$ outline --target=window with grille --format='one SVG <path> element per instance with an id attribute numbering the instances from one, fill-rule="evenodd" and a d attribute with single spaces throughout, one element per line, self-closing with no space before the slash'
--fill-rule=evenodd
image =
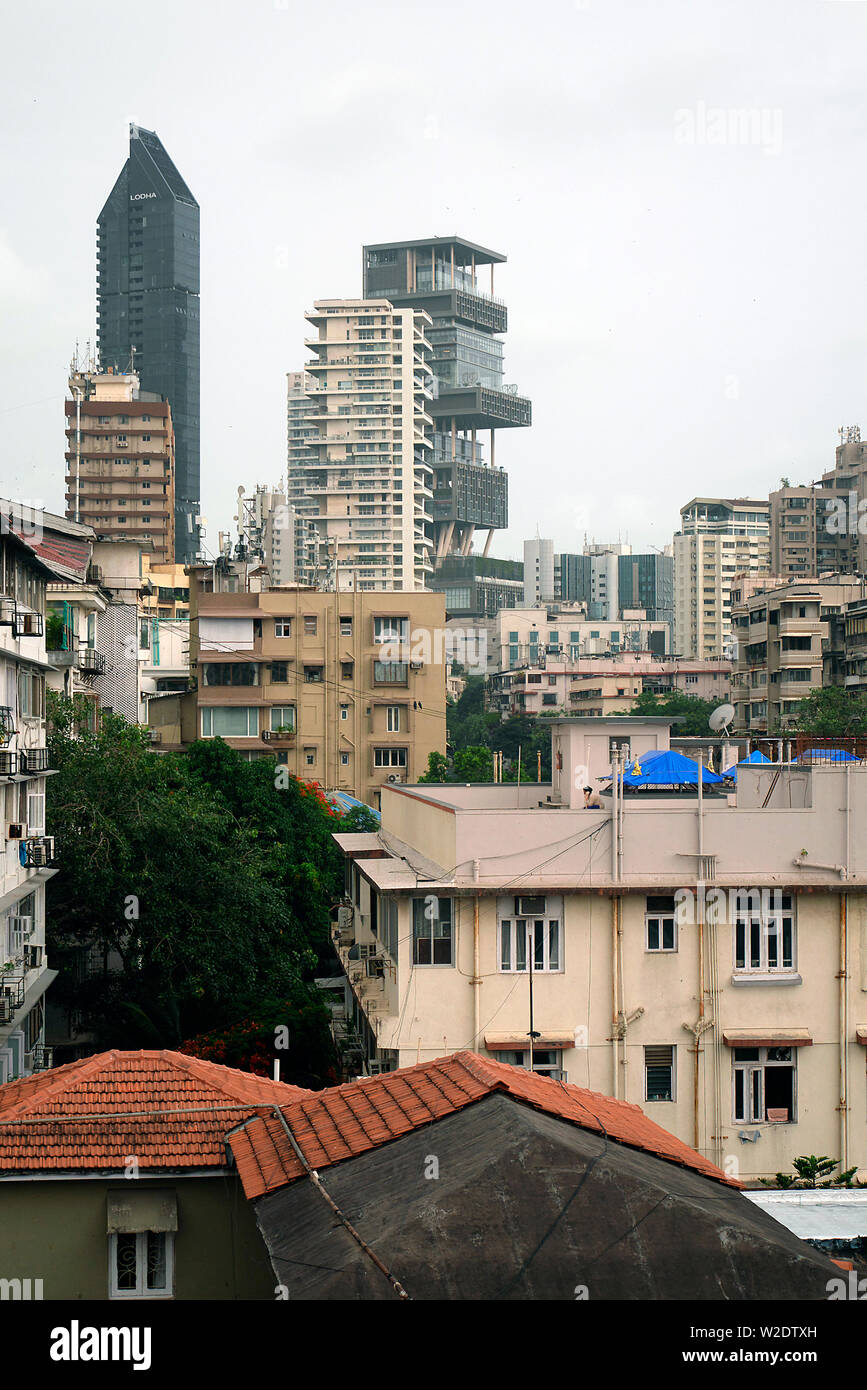
<path id="1" fill-rule="evenodd" d="M 790 1122 L 795 1121 L 795 1086 L 796 1082 L 795 1061 L 796 1049 L 790 1047 L 773 1047 L 737 1048 L 733 1050 L 733 1119 L 735 1123 Z"/>
<path id="2" fill-rule="evenodd" d="M 796 964 L 795 918 L 792 894 L 782 894 L 779 890 L 761 892 L 755 890 L 750 893 L 738 894 L 734 931 L 734 968 L 736 973 L 760 973 L 781 974 L 794 972 Z"/>
<path id="3" fill-rule="evenodd" d="M 506 973 L 520 973 L 529 971 L 529 952 L 532 951 L 532 968 L 534 972 L 558 972 L 562 969 L 561 948 L 561 926 L 559 918 L 500 918 L 498 959 L 500 971 Z"/>
<path id="4" fill-rule="evenodd" d="M 173 1292 L 173 1232 L 118 1232 L 110 1235 L 110 1298 L 140 1298 L 171 1297 Z"/>
<path id="5" fill-rule="evenodd" d="M 645 1060 L 645 1101 L 673 1101 L 675 1097 L 675 1048 L 671 1046 L 650 1046 L 644 1048 Z"/>

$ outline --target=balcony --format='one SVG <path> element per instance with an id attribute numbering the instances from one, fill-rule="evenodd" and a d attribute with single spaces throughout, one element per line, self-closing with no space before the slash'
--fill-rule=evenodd
<path id="1" fill-rule="evenodd" d="M 21 840 L 19 846 L 19 859 L 22 867 L 33 868 L 47 867 L 55 863 L 55 837 L 38 836 Z"/>
<path id="2" fill-rule="evenodd" d="M 96 676 L 105 673 L 106 659 L 103 654 L 90 647 L 80 648 L 78 659 L 78 667 L 83 676 Z"/>
<path id="3" fill-rule="evenodd" d="M 261 734 L 261 739 L 266 742 L 276 743 L 286 747 L 294 745 L 296 738 L 296 734 L 294 730 L 286 728 L 280 728 L 269 730 L 263 730 Z"/>
<path id="4" fill-rule="evenodd" d="M 41 613 L 20 611 L 16 609 L 12 621 L 13 636 L 17 638 L 24 637 L 41 637 L 44 633 L 44 618 Z"/>
<path id="5" fill-rule="evenodd" d="M 47 748 L 30 748 L 21 751 L 20 756 L 21 765 L 20 771 L 27 774 L 47 771 L 49 767 L 49 758 Z"/>
<path id="6" fill-rule="evenodd" d="M 19 753 L 6 750 L 0 751 L 0 776 L 14 777 L 18 774 L 19 768 Z"/>

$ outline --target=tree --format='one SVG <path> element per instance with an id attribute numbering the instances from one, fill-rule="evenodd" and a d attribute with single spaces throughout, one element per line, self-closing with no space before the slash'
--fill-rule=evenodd
<path id="1" fill-rule="evenodd" d="M 453 757 L 454 777 L 457 782 L 493 782 L 493 760 L 491 750 L 484 746 L 472 746 L 457 750 Z"/>
<path id="2" fill-rule="evenodd" d="M 183 1053 L 264 1076 L 273 1076 L 275 1059 L 280 1061 L 280 1081 L 312 1089 L 338 1083 L 339 1060 L 331 1032 L 329 1012 L 320 992 L 311 986 L 286 999 L 266 999 L 257 1004 L 252 1015 L 184 1041 L 178 1049 Z"/>
<path id="3" fill-rule="evenodd" d="M 839 1165 L 839 1160 L 824 1156 L 809 1155 L 796 1158 L 791 1162 L 797 1176 L 778 1171 L 773 1180 L 769 1179 L 762 1180 L 766 1186 L 775 1186 L 783 1189 L 794 1188 L 824 1188 L 838 1186 L 853 1187 L 852 1179 L 858 1168 L 854 1167 L 834 1175 L 834 1171 Z"/>
<path id="4" fill-rule="evenodd" d="M 800 703 L 795 727 L 798 731 L 819 736 L 857 735 L 867 733 L 867 697 L 861 693 L 851 692 L 841 686 L 825 686 L 811 691 Z"/>
<path id="5" fill-rule="evenodd" d="M 443 754 L 432 750 L 428 756 L 428 767 L 426 772 L 418 778 L 420 783 L 445 783 L 448 779 L 448 758 Z"/>
<path id="6" fill-rule="evenodd" d="M 74 706 L 63 699 L 52 702 L 50 733 L 51 762 L 59 773 L 48 781 L 47 830 L 56 837 L 60 874 L 48 884 L 48 947 L 62 971 L 52 991 L 58 1002 L 73 1006 L 99 1046 L 174 1046 L 183 1038 L 223 1024 L 258 999 L 306 997 L 303 982 L 330 953 L 329 898 L 340 890 L 341 857 L 330 835 L 339 820 L 315 791 L 287 775 L 278 789 L 273 761 L 248 763 L 219 739 L 194 744 L 187 754 L 154 755 L 140 730 L 114 715 L 104 716 L 95 732 L 80 731 Z M 75 983 L 75 971 L 96 956 L 104 964 Z"/>
<path id="7" fill-rule="evenodd" d="M 704 700 L 676 690 L 659 694 L 644 690 L 634 701 L 630 710 L 626 712 L 630 715 L 669 716 L 678 720 L 677 734 L 684 736 L 708 736 L 712 733 L 707 719 L 719 702 Z"/>

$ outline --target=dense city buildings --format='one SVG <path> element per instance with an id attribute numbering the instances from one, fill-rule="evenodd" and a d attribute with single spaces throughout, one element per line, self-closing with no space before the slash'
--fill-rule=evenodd
<path id="1" fill-rule="evenodd" d="M 577 657 L 545 656 L 543 665 L 518 667 L 491 673 L 488 686 L 490 707 L 505 715 L 573 714 L 585 717 L 627 713 L 632 710 L 635 699 L 645 691 L 661 695 L 676 691 L 720 704 L 729 700 L 732 663 L 723 659 L 663 659 L 649 654 L 628 651 L 610 655 Z"/>
<path id="2" fill-rule="evenodd" d="M 443 558 L 437 570 L 428 579 L 428 588 L 442 594 L 449 617 L 464 621 L 476 621 L 493 618 L 499 610 L 522 605 L 524 600 L 524 566 L 521 562 L 470 553 L 467 557 L 452 554 Z"/>
<path id="3" fill-rule="evenodd" d="M 429 410 L 434 422 L 432 440 L 434 548 L 436 569 L 447 555 L 457 555 L 465 560 L 471 553 L 475 530 L 487 530 L 483 553 L 486 558 L 494 531 L 508 525 L 508 482 L 506 472 L 496 464 L 496 433 L 498 429 L 530 426 L 532 417 L 531 402 L 505 381 L 502 334 L 507 330 L 507 306 L 494 295 L 494 267 L 507 259 L 501 254 L 455 236 L 365 245 L 363 252 L 363 295 L 381 296 L 397 306 L 410 306 L 428 314 L 434 394 Z M 488 434 L 489 458 L 484 457 L 481 433 Z M 489 271 L 490 281 L 483 288 L 483 272 Z"/>
<path id="4" fill-rule="evenodd" d="M 667 623 L 646 618 L 642 612 L 626 610 L 621 618 L 614 620 L 591 619 L 587 616 L 586 605 L 555 605 L 516 608 L 498 613 L 492 623 L 488 656 L 491 670 L 508 670 L 522 665 L 539 666 L 541 657 L 573 660 L 586 656 L 606 656 L 622 651 L 647 652 L 663 658 L 670 650 L 670 630 Z"/>
<path id="5" fill-rule="evenodd" d="M 136 372 L 143 390 L 169 402 L 174 427 L 176 460 L 174 554 L 168 557 L 189 563 L 199 552 L 200 477 L 199 205 L 156 134 L 136 125 L 130 125 L 129 156 L 98 218 L 97 288 L 98 352 L 102 372 Z"/>
<path id="6" fill-rule="evenodd" d="M 287 500 L 300 515 L 314 522 L 334 564 L 337 586 L 369 590 L 422 590 L 433 567 L 433 549 L 431 441 L 432 435 L 429 316 L 411 308 L 394 308 L 386 299 L 320 300 L 306 316 L 317 332 L 306 343 L 317 355 L 306 367 L 315 384 L 307 389 L 306 417 L 299 403 L 295 415 L 301 437 L 289 438 Z"/>
<path id="7" fill-rule="evenodd" d="M 681 508 L 681 527 L 673 542 L 675 598 L 675 651 L 681 657 L 734 655 L 731 621 L 731 586 L 735 575 L 744 572 L 769 573 L 769 502 L 761 499 L 733 499 L 697 497 Z"/>
<path id="8" fill-rule="evenodd" d="M 191 669 L 197 686 L 190 694 L 150 700 L 149 723 L 163 747 L 184 746 L 198 738 L 222 738 L 249 759 L 274 758 L 292 774 L 332 791 L 343 791 L 376 808 L 382 784 L 415 781 L 427 770 L 429 752 L 444 752 L 446 668 L 442 596 L 420 592 L 324 592 L 299 587 L 243 592 L 239 565 L 197 566 L 190 571 L 192 612 Z"/>
<path id="9" fill-rule="evenodd" d="M 257 485 L 252 493 L 238 495 L 238 527 L 240 540 L 249 557 L 258 557 L 267 568 L 270 585 L 277 588 L 296 583 L 309 585 L 328 578 L 327 550 L 321 541 L 317 524 L 301 514 L 287 502 L 285 491 Z"/>
<path id="10" fill-rule="evenodd" d="M 159 562 L 174 562 L 175 510 L 175 437 L 171 406 L 162 396 L 142 391 L 137 373 L 94 372 L 74 370 L 70 378 L 70 399 L 66 399 L 66 516 L 90 527 L 102 537 L 121 539 L 140 537 L 153 543 L 153 554 Z"/>
<path id="11" fill-rule="evenodd" d="M 833 621 L 837 620 L 840 648 L 848 605 L 862 597 L 863 586 L 857 577 L 831 574 L 819 580 L 790 580 L 776 587 L 754 590 L 743 601 L 733 603 L 732 618 L 738 646 L 736 666 L 731 685 L 736 714 L 734 727 L 740 732 L 771 733 L 792 729 L 797 722 L 802 702 L 811 691 L 830 683 L 829 660 Z"/>

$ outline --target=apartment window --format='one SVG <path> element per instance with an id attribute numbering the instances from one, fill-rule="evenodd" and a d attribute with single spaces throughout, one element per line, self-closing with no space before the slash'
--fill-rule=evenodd
<path id="1" fill-rule="evenodd" d="M 791 1122 L 795 1121 L 795 1056 L 793 1047 L 734 1048 L 733 1055 L 733 1120 L 742 1123 L 757 1123 L 766 1121 Z"/>
<path id="2" fill-rule="evenodd" d="M 304 665 L 304 679 L 305 683 L 322 683 L 323 679 L 323 667 L 320 665 Z"/>
<path id="3" fill-rule="evenodd" d="M 202 667 L 202 682 L 204 687 L 217 686 L 250 687 L 259 686 L 259 667 L 254 663 L 241 662 L 233 663 L 217 663 L 205 662 Z"/>
<path id="4" fill-rule="evenodd" d="M 354 662 L 341 662 L 341 680 L 346 681 L 352 681 L 354 677 Z"/>
<path id="5" fill-rule="evenodd" d="M 764 893 L 757 891 L 743 895 L 753 901 L 737 904 L 734 931 L 735 973 L 793 973 L 795 966 L 795 923 L 792 895 L 766 889 Z"/>
<path id="6" fill-rule="evenodd" d="M 453 966 L 452 904 L 450 899 L 429 895 L 422 898 L 412 898 L 413 926 L 413 964 L 418 966 L 431 965 Z"/>
<path id="7" fill-rule="evenodd" d="M 407 748 L 374 748 L 374 767 L 392 767 L 407 768 Z"/>
<path id="8" fill-rule="evenodd" d="M 209 706 L 201 709 L 201 717 L 202 737 L 258 737 L 258 711 L 257 707 Z"/>
<path id="9" fill-rule="evenodd" d="M 27 791 L 27 830 L 30 835 L 44 833 L 45 821 L 45 799 L 44 782 L 38 783 L 29 783 Z"/>
<path id="10" fill-rule="evenodd" d="M 272 683 L 288 683 L 289 679 L 288 661 L 277 661 L 270 664 L 270 673 Z"/>
<path id="11" fill-rule="evenodd" d="M 406 685 L 408 678 L 408 667 L 406 662 L 387 662 L 373 661 L 373 676 L 375 684 L 385 684 Z"/>
<path id="12" fill-rule="evenodd" d="M 498 948 L 499 970 L 506 973 L 522 973 L 528 970 L 528 946 L 533 950 L 533 971 L 556 973 L 562 969 L 561 950 L 561 925 L 559 917 L 529 918 L 513 917 L 500 919 Z"/>
<path id="13" fill-rule="evenodd" d="M 340 755 L 341 766 L 349 766 L 349 753 L 343 752 Z"/>
<path id="14" fill-rule="evenodd" d="M 275 619 L 275 630 L 274 634 L 276 638 L 287 638 L 291 637 L 291 619 L 287 617 Z"/>
<path id="15" fill-rule="evenodd" d="M 316 757 L 316 747 L 305 747 L 304 752 L 306 766 L 311 766 L 315 765 Z"/>
<path id="16" fill-rule="evenodd" d="M 671 1046 L 650 1046 L 644 1048 L 645 1066 L 645 1101 L 672 1101 L 676 1099 L 675 1086 L 675 1048 Z"/>
<path id="17" fill-rule="evenodd" d="M 304 631 L 305 635 L 316 635 L 317 631 L 317 617 L 314 615 L 304 615 Z"/>
<path id="18" fill-rule="evenodd" d="M 341 636 L 351 637 L 353 629 L 352 621 L 352 617 L 342 617 L 339 621 L 339 630 Z"/>
<path id="19" fill-rule="evenodd" d="M 270 727 L 272 731 L 280 729 L 295 731 L 295 706 L 271 706 L 271 720 Z"/>
<path id="20" fill-rule="evenodd" d="M 548 1076 L 555 1080 L 566 1081 L 567 1077 L 562 1068 L 562 1051 L 555 1049 L 542 1049 L 534 1048 L 532 1069 L 530 1063 L 530 1051 L 497 1051 L 497 1060 L 505 1063 Z"/>
<path id="21" fill-rule="evenodd" d="M 387 728 L 387 732 L 400 732 L 401 724 L 401 706 L 397 705 L 393 705 L 386 708 Z"/>
<path id="22" fill-rule="evenodd" d="M 404 618 L 388 617 L 374 617 L 373 624 L 373 643 L 396 642 L 402 643 L 409 640 L 409 618 Z"/>
<path id="23" fill-rule="evenodd" d="M 340 705 L 340 719 L 343 721 L 347 720 L 349 716 L 349 706 L 345 704 Z"/>
<path id="24" fill-rule="evenodd" d="M 174 1237 L 173 1232 L 117 1232 L 110 1235 L 110 1282 L 109 1297 L 114 1298 L 140 1298 L 171 1297 L 173 1293 Z"/>
<path id="25" fill-rule="evenodd" d="M 673 895 L 648 895 L 646 902 L 645 924 L 646 928 L 646 950 L 650 952 L 675 952 L 677 948 L 677 930 L 675 910 L 675 901 Z"/>
<path id="26" fill-rule="evenodd" d="M 139 646 L 142 649 L 150 649 L 150 619 L 142 618 L 140 621 Z"/>

